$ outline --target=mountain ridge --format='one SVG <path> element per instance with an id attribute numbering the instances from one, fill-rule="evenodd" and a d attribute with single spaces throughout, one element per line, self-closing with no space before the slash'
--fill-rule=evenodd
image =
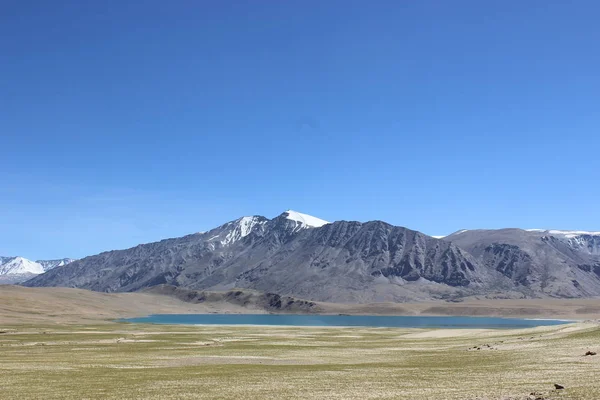
<path id="1" fill-rule="evenodd" d="M 516 278 L 516 283 L 538 292 L 549 292 L 559 297 L 588 297 L 598 295 L 600 286 L 600 236 L 590 232 L 580 231 L 577 235 L 572 231 L 546 230 L 527 230 L 515 228 L 493 230 L 476 230 L 460 231 L 443 238 L 456 244 L 470 253 L 482 263 L 512 278 Z"/>
<path id="2" fill-rule="evenodd" d="M 69 286 L 107 292 L 135 291 L 162 284 L 197 290 L 229 290 L 233 288 L 243 288 L 318 301 L 361 303 L 377 301 L 403 302 L 444 298 L 454 299 L 472 295 L 511 297 L 585 297 L 600 295 L 600 236 L 562 234 L 518 229 L 496 230 L 462 230 L 439 239 L 404 227 L 395 226 L 382 221 L 327 221 L 288 209 L 272 220 L 262 216 L 242 217 L 205 232 L 138 245 L 129 249 L 104 252 L 46 272 L 24 283 L 28 286 Z"/>

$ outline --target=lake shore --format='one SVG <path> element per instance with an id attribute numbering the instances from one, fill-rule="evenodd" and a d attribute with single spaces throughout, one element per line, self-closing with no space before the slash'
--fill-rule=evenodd
<path id="1" fill-rule="evenodd" d="M 254 314 L 269 312 L 264 309 L 251 304 L 245 307 L 223 301 L 196 303 L 187 303 L 171 296 L 143 293 L 101 293 L 78 289 L 64 288 L 29 288 L 7 285 L 0 285 L 0 325 L 28 323 L 106 323 L 116 319 L 141 317 L 153 314 L 182 314 L 227 313 Z M 380 315 L 477 316 L 546 319 L 559 319 L 583 321 L 600 319 L 600 299 L 467 299 L 459 303 L 442 302 L 401 303 L 350 304 L 316 303 L 318 314 Z"/>

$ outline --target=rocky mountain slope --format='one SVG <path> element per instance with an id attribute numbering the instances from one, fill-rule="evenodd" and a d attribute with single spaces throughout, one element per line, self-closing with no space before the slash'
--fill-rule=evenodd
<path id="1" fill-rule="evenodd" d="M 462 230 L 444 238 L 472 254 L 480 264 L 500 272 L 513 281 L 518 289 L 530 295 L 546 294 L 558 297 L 587 297 L 600 295 L 600 232 L 545 230 L 499 229 L 501 230 Z"/>
<path id="2" fill-rule="evenodd" d="M 341 221 L 330 223 L 320 219 L 289 210 L 272 219 L 259 216 L 243 217 L 209 231 L 137 246 L 130 249 L 102 253 L 53 269 L 26 282 L 26 286 L 61 286 L 83 288 L 104 292 L 134 291 L 163 284 L 195 290 L 214 290 L 227 291 L 236 288 L 245 288 L 315 301 L 362 303 L 386 301 L 417 301 L 437 298 L 454 299 L 474 295 L 493 297 L 587 297 L 600 295 L 600 234 L 513 229 L 461 231 L 441 239 L 431 237 L 419 232 L 378 221 L 365 222 Z"/>
<path id="3" fill-rule="evenodd" d="M 45 272 L 57 267 L 63 266 L 68 264 L 74 261 L 76 261 L 75 259 L 67 258 L 62 258 L 64 259 L 48 260 L 37 260 L 36 263 L 40 264 Z"/>
<path id="4" fill-rule="evenodd" d="M 457 296 L 512 288 L 510 279 L 493 269 L 481 267 L 471 255 L 451 243 L 406 228 L 393 226 L 378 220 L 366 223 L 343 221 L 331 223 L 290 210 L 273 219 L 257 216 L 240 218 L 207 232 L 138 246 L 127 250 L 105 252 L 50 271 L 27 282 L 26 286 L 63 286 L 85 288 L 103 292 L 133 291 L 160 284 L 167 284 L 199 290 L 228 290 L 234 288 L 246 288 L 313 300 L 341 302 L 404 301 Z"/>
<path id="5" fill-rule="evenodd" d="M 274 293 L 238 289 L 220 292 L 200 291 L 193 290 L 167 285 L 158 285 L 143 290 L 142 293 L 163 295 L 172 297 L 188 303 L 199 304 L 204 303 L 215 304 L 224 303 L 231 304 L 250 309 L 264 310 L 269 312 L 276 313 L 280 312 L 287 313 L 316 313 L 325 311 L 319 304 L 313 302 L 286 296 L 281 296 Z"/>
<path id="6" fill-rule="evenodd" d="M 35 276 L 50 270 L 58 266 L 65 265 L 75 260 L 67 258 L 56 260 L 44 260 L 32 261 L 22 257 L 4 257 L 0 256 L 0 283 L 17 283 L 25 281 Z"/>

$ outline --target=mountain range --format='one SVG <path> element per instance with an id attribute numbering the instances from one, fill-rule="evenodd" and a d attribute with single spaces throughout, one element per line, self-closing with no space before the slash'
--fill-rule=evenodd
<path id="1" fill-rule="evenodd" d="M 82 288 L 104 292 L 134 291 L 161 284 L 197 290 L 226 290 L 244 288 L 310 300 L 347 303 L 396 302 L 442 299 L 459 301 L 461 297 L 478 296 L 511 298 L 536 297 L 583 297 L 600 296 L 600 232 L 507 229 L 495 230 L 462 230 L 445 237 L 432 237 L 420 232 L 378 221 L 365 222 L 347 221 L 328 222 L 308 215 L 289 210 L 272 219 L 259 216 L 243 217 L 208 231 L 136 246 L 130 249 L 105 252 L 52 269 L 24 283 L 28 286 L 61 286 Z"/>
<path id="2" fill-rule="evenodd" d="M 0 256 L 0 283 L 19 283 L 57 267 L 69 264 L 76 260 L 68 258 L 52 260 L 44 260 L 32 261 L 23 257 L 6 257 Z"/>

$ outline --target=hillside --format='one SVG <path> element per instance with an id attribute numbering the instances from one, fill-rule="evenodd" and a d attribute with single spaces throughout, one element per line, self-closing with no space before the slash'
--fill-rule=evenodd
<path id="1" fill-rule="evenodd" d="M 470 296 L 485 296 L 495 298 L 552 297 L 572 298 L 600 296 L 600 235 L 587 232 L 525 230 L 517 229 L 460 231 L 444 238 L 435 238 L 413 230 L 379 221 L 364 222 L 344 221 L 329 222 L 304 214 L 289 210 L 272 219 L 259 216 L 242 217 L 206 232 L 140 245 L 130 249 L 111 251 L 92 256 L 55 268 L 28 281 L 24 285 L 33 287 L 54 286 L 83 288 L 101 292 L 129 292 L 164 284 L 195 290 L 225 291 L 240 288 L 315 301 L 338 303 L 404 302 L 464 298 Z"/>

